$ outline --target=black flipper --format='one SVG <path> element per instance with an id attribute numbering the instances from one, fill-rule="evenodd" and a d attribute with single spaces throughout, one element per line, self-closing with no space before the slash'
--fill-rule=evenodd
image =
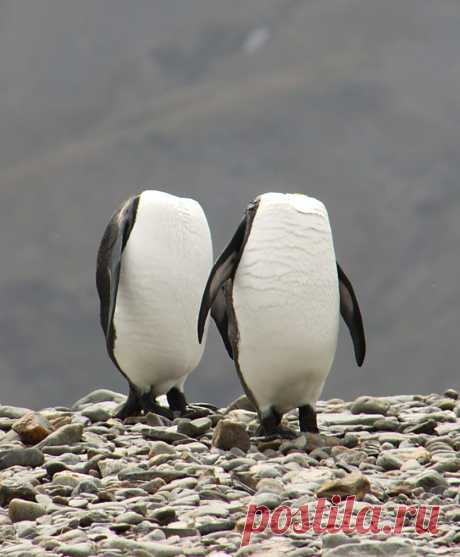
<path id="1" fill-rule="evenodd" d="M 140 196 L 135 196 L 126 201 L 123 205 L 112 217 L 105 231 L 98 251 L 97 262 L 96 283 L 100 301 L 100 322 L 106 338 L 107 349 L 113 361 L 119 367 L 113 356 L 113 344 L 114 336 L 113 323 L 120 272 L 122 254 L 134 224 Z"/>
<path id="2" fill-rule="evenodd" d="M 340 306 L 340 312 L 350 332 L 353 342 L 356 361 L 359 367 L 364 361 L 366 350 L 366 342 L 362 318 L 358 302 L 351 283 L 337 262 L 338 276 L 339 280 Z"/>
<path id="3" fill-rule="evenodd" d="M 211 315 L 215 322 L 222 338 L 226 349 L 231 359 L 233 359 L 233 352 L 230 340 L 228 334 L 228 316 L 225 292 L 225 284 L 219 290 L 211 310 Z"/>
<path id="4" fill-rule="evenodd" d="M 215 263 L 212 269 L 203 294 L 198 321 L 198 339 L 201 344 L 207 316 L 226 280 L 233 278 L 237 269 L 242 253 L 246 241 L 258 206 L 258 201 L 250 204 L 243 219 L 237 229 L 232 239 Z M 223 336 L 225 344 L 227 342 Z"/>

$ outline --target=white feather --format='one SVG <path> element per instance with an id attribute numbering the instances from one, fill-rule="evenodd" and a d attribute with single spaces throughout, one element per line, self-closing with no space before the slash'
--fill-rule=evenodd
<path id="1" fill-rule="evenodd" d="M 323 204 L 317 200 L 303 195 L 269 193 L 259 197 L 259 206 L 234 279 L 233 300 L 239 331 L 239 363 L 244 379 L 254 395 L 262 412 L 272 406 L 282 413 L 305 404 L 314 405 L 319 397 L 334 358 L 337 341 L 339 314 L 339 297 L 337 271 L 332 235 L 327 212 Z"/>
<path id="2" fill-rule="evenodd" d="M 180 198 L 160 191 L 144 191 L 141 195 L 134 225 L 123 253 L 114 320 L 116 334 L 114 354 L 121 368 L 140 390 L 147 391 L 153 386 L 155 395 L 165 394 L 172 386 L 182 387 L 188 374 L 198 365 L 203 353 L 206 337 L 201 345 L 197 342 L 196 321 L 202 294 L 212 262 L 212 246 L 210 233 L 206 218 L 200 205 L 195 200 Z"/>

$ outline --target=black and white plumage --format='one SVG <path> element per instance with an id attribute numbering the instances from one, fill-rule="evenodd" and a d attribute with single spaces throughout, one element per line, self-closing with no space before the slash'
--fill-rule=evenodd
<path id="1" fill-rule="evenodd" d="M 228 352 L 233 359 L 244 390 L 257 409 L 260 418 L 262 432 L 268 434 L 280 433 L 291 434 L 280 427 L 282 414 L 292 409 L 299 408 L 300 431 L 318 432 L 315 407 L 332 365 L 336 349 L 340 312 L 351 332 L 357 364 L 362 365 L 365 355 L 365 335 L 359 306 L 350 281 L 336 261 L 332 235 L 326 208 L 319 200 L 300 194 L 267 193 L 258 197 L 248 208 L 244 217 L 232 239 L 214 265 L 204 291 L 198 321 L 198 337 L 202 338 L 210 307 Z"/>
<path id="2" fill-rule="evenodd" d="M 105 231 L 98 251 L 96 279 L 100 303 L 100 321 L 105 335 L 107 351 L 114 364 L 127 379 L 130 387 L 128 399 L 117 416 L 123 418 L 144 411 L 153 411 L 170 416 L 172 414 L 155 402 L 155 397 L 166 393 L 170 409 L 184 412 L 186 405 L 182 387 L 188 375 L 198 364 L 205 348 L 197 341 L 195 325 L 202 293 L 212 262 L 212 242 L 206 217 L 199 203 L 191 199 L 181 198 L 159 191 L 148 190 L 127 200 L 112 217 Z"/>

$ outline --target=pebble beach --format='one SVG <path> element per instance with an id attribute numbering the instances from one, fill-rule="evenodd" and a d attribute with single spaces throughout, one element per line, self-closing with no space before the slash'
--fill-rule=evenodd
<path id="1" fill-rule="evenodd" d="M 377 397 L 363 396 L 349 402 L 338 399 L 318 402 L 319 435 L 299 433 L 294 439 L 256 437 L 257 416 L 244 396 L 225 408 L 192 405 L 189 417 L 170 420 L 151 414 L 121 421 L 111 417 L 125 398 L 122 394 L 100 388 L 79 400 L 71 407 L 46 408 L 39 411 L 0 404 L 0 556 L 5 557 L 91 557 L 256 556 L 311 557 L 419 557 L 460 555 L 460 404 L 458 392 L 451 388 L 442 394 Z M 278 536 L 268 529 L 252 533 L 249 543 L 241 545 L 250 505 L 267 508 L 269 513 L 282 506 L 314 510 L 322 499 L 327 510 L 343 511 L 346 496 L 355 496 L 354 515 L 366 508 L 380 508 L 382 532 L 348 533 L 332 530 L 296 532 L 292 528 Z M 435 532 L 417 532 L 414 516 L 406 516 L 400 533 L 389 532 L 401 505 L 440 509 Z M 284 424 L 298 431 L 297 412 L 286 414 Z"/>

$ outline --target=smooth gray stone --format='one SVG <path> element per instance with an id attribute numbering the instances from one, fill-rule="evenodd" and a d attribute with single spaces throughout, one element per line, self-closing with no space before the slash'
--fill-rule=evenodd
<path id="1" fill-rule="evenodd" d="M 85 542 L 85 543 L 65 544 L 59 545 L 59 552 L 66 557 L 89 557 L 94 554 L 94 544 Z"/>
<path id="2" fill-rule="evenodd" d="M 95 422 L 106 421 L 111 418 L 116 408 L 116 405 L 110 402 L 98 402 L 100 403 L 91 404 L 84 407 L 81 411 L 82 416 L 89 418 L 91 422 Z"/>
<path id="3" fill-rule="evenodd" d="M 399 432 L 401 428 L 401 424 L 396 418 L 390 417 L 386 417 L 384 418 L 379 418 L 374 422 L 373 426 L 376 431 L 386 431 Z"/>
<path id="4" fill-rule="evenodd" d="M 193 420 L 181 419 L 177 421 L 177 432 L 193 438 L 201 436 L 205 433 L 212 427 L 212 422 L 209 418 L 206 417 Z"/>
<path id="5" fill-rule="evenodd" d="M 136 525 L 140 523 L 144 520 L 143 516 L 137 513 L 130 511 L 123 513 L 115 517 L 115 522 L 118 523 L 125 523 L 131 525 Z"/>
<path id="6" fill-rule="evenodd" d="M 124 551 L 124 555 L 129 555 L 125 552 L 129 552 L 132 554 L 137 551 L 144 551 L 147 555 L 151 555 L 157 557 L 174 557 L 182 553 L 182 549 L 178 546 L 155 542 L 147 541 L 136 541 L 116 536 L 117 537 L 110 538 L 104 542 L 104 547 L 120 549 Z M 105 555 L 102 551 L 101 553 Z"/>
<path id="7" fill-rule="evenodd" d="M 41 450 L 32 446 L 31 448 L 22 448 L 5 451 L 0 452 L 0 470 L 17 465 L 34 467 L 41 466 L 44 462 L 44 456 Z"/>
<path id="8" fill-rule="evenodd" d="M 37 448 L 42 448 L 51 446 L 64 445 L 71 445 L 80 442 L 82 437 L 83 429 L 83 425 L 79 424 L 68 424 L 61 427 L 51 434 L 41 442 L 37 444 Z"/>
<path id="9" fill-rule="evenodd" d="M 178 536 L 182 538 L 187 537 L 199 536 L 199 532 L 196 528 L 176 527 L 171 527 L 167 526 L 161 528 L 162 532 L 168 537 L 174 536 Z"/>
<path id="10" fill-rule="evenodd" d="M 460 471 L 460 458 L 449 458 L 445 460 L 438 463 L 432 468 L 438 472 L 449 472 L 454 473 Z"/>
<path id="11" fill-rule="evenodd" d="M 34 501 L 35 499 L 36 492 L 32 485 L 13 478 L 12 479 L 4 480 L 0 484 L 0 505 L 5 506 L 9 504 L 12 499 L 20 499 Z"/>
<path id="12" fill-rule="evenodd" d="M 41 505 L 37 503 L 20 499 L 14 499 L 9 502 L 8 513 L 10 518 L 13 522 L 17 522 L 25 520 L 32 521 L 41 516 L 47 513 L 46 512 L 45 508 Z"/>
<path id="13" fill-rule="evenodd" d="M 322 536 L 323 550 L 330 549 L 346 544 L 354 543 L 356 541 L 344 534 L 325 534 Z"/>
<path id="14" fill-rule="evenodd" d="M 91 509 L 91 510 L 83 512 L 80 516 L 79 520 L 79 524 L 81 527 L 85 527 L 89 526 L 94 523 L 104 523 L 113 521 L 110 515 L 107 511 L 101 509 Z"/>
<path id="15" fill-rule="evenodd" d="M 204 536 L 211 533 L 229 530 L 233 530 L 235 525 L 235 521 L 231 519 L 222 519 L 218 520 L 213 520 L 212 522 L 208 522 L 198 526 L 198 530 L 200 534 Z"/>
<path id="16" fill-rule="evenodd" d="M 265 506 L 269 508 L 269 509 L 273 509 L 277 507 L 281 504 L 282 499 L 278 493 L 264 492 L 260 492 L 255 495 L 252 500 L 252 503 L 258 506 Z"/>
<path id="17" fill-rule="evenodd" d="M 94 478 L 88 475 L 88 479 L 83 480 L 78 483 L 75 487 L 72 493 L 72 497 L 73 496 L 79 495 L 83 493 L 90 493 L 95 494 L 102 489 L 102 483 L 98 478 Z"/>
<path id="18" fill-rule="evenodd" d="M 142 429 L 142 434 L 149 439 L 150 439 L 172 443 L 176 441 L 182 441 L 190 439 L 185 435 L 173 430 L 169 428 L 159 427 L 146 427 Z"/>
<path id="19" fill-rule="evenodd" d="M 155 510 L 149 514 L 149 518 L 157 521 L 161 525 L 166 525 L 176 520 L 177 518 L 176 511 L 173 507 L 167 506 L 159 509 Z"/>
<path id="20" fill-rule="evenodd" d="M 393 470 L 397 470 L 401 468 L 402 462 L 394 456 L 383 453 L 376 459 L 376 464 L 381 467 L 386 471 Z"/>
<path id="21" fill-rule="evenodd" d="M 388 541 L 383 542 L 375 541 L 367 541 L 360 543 L 353 543 L 341 545 L 332 549 L 327 550 L 323 553 L 323 557 L 417 557 L 417 553 L 413 546 L 407 543 Z"/>
<path id="22" fill-rule="evenodd" d="M 149 481 L 153 479 L 158 478 L 162 479 L 167 482 L 178 479 L 187 478 L 187 472 L 178 471 L 173 468 L 165 469 L 156 469 L 154 468 L 149 470 L 120 471 L 118 475 L 120 480 L 133 481 Z"/>
<path id="23" fill-rule="evenodd" d="M 407 434 L 420 434 L 435 435 L 436 433 L 437 421 L 430 419 L 424 420 L 418 423 L 405 427 L 403 431 Z"/>
<path id="24" fill-rule="evenodd" d="M 85 405 L 108 401 L 116 402 L 118 404 L 123 402 L 126 400 L 126 396 L 111 390 L 105 389 L 98 389 L 86 395 L 75 402 L 72 407 L 72 410 L 77 411 L 82 409 Z"/>
<path id="25" fill-rule="evenodd" d="M 20 418 L 27 413 L 32 411 L 29 409 L 25 408 L 6 405 L 0 405 L 0 417 L 3 418 L 17 419 Z"/>
<path id="26" fill-rule="evenodd" d="M 18 522 L 16 526 L 16 532 L 18 537 L 28 539 L 34 538 L 37 534 L 37 526 L 35 521 L 27 520 L 23 520 L 25 521 Z"/>
<path id="27" fill-rule="evenodd" d="M 150 456 L 156 456 L 160 454 L 175 455 L 177 454 L 177 449 L 167 443 L 163 441 L 155 441 L 150 443 Z"/>
<path id="28" fill-rule="evenodd" d="M 441 493 L 445 491 L 448 487 L 448 483 L 440 473 L 434 470 L 430 470 L 423 472 L 418 476 L 414 480 L 416 486 L 435 493 Z"/>
<path id="29" fill-rule="evenodd" d="M 378 414 L 385 415 L 390 408 L 391 404 L 388 400 L 378 398 L 370 396 L 361 396 L 356 399 L 352 404 L 350 409 L 352 414 Z"/>
<path id="30" fill-rule="evenodd" d="M 322 415 L 321 421 L 322 425 L 327 426 L 341 426 L 345 427 L 356 426 L 374 426 L 376 420 L 383 418 L 381 414 L 369 414 L 363 413 L 356 415 L 351 415 L 343 413 L 339 414 L 335 413 L 330 413 Z"/>

